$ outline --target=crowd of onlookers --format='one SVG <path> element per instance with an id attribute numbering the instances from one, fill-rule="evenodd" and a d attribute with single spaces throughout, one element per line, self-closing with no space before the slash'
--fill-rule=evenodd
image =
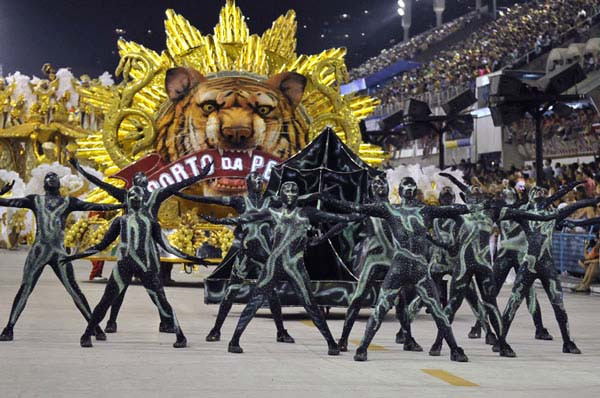
<path id="1" fill-rule="evenodd" d="M 443 91 L 447 87 L 472 85 L 476 77 L 498 70 L 503 67 L 513 65 L 532 50 L 539 52 L 562 43 L 568 33 L 583 40 L 590 23 L 590 18 L 600 12 L 600 0 L 534 0 L 521 5 L 517 4 L 504 11 L 500 12 L 497 19 L 488 23 L 462 41 L 441 52 L 431 61 L 392 79 L 374 94 L 382 99 L 384 105 L 396 102 L 403 98 L 427 92 Z M 410 58 L 410 51 L 405 52 L 398 50 L 396 59 L 393 51 L 387 51 L 381 59 L 374 60 L 358 68 L 360 72 L 375 72 L 382 65 L 390 64 L 401 58 Z M 354 76 L 363 74 L 355 72 Z"/>
<path id="2" fill-rule="evenodd" d="M 589 106 L 574 111 L 570 114 L 562 117 L 557 112 L 547 114 L 542 121 L 542 128 L 544 139 L 544 153 L 550 157 L 563 157 L 597 153 L 600 149 L 600 117 L 593 107 Z M 535 123 L 532 118 L 526 117 L 504 128 L 504 142 L 517 145 L 517 149 L 522 156 L 530 159 L 535 157 Z"/>
<path id="3" fill-rule="evenodd" d="M 544 141 L 544 153 L 550 157 L 573 157 L 600 153 L 600 116 L 592 105 L 584 105 L 580 108 L 572 110 L 570 115 L 561 116 L 557 113 L 549 112 L 542 118 L 542 129 Z M 531 117 L 527 116 L 514 123 L 503 127 L 503 139 L 505 143 L 515 145 L 515 149 L 525 159 L 535 159 L 535 122 Z M 399 135 L 384 139 L 379 145 L 391 152 L 412 147 L 415 142 L 407 135 Z M 431 133 L 418 139 L 417 147 L 423 150 L 422 156 L 431 155 L 438 145 L 438 136 L 432 129 Z M 471 131 L 462 131 L 454 130 L 446 133 L 445 137 L 446 141 L 470 137 Z"/>
<path id="4" fill-rule="evenodd" d="M 473 21 L 477 16 L 477 12 L 471 12 L 438 27 L 415 36 L 406 42 L 402 42 L 397 44 L 392 47 L 381 50 L 380 54 L 370 58 L 360 65 L 349 71 L 351 80 L 368 76 L 381 70 L 391 65 L 400 60 L 409 60 L 413 59 L 420 53 L 429 48 L 432 44 L 437 43 L 443 40 L 453 33 L 459 31 Z"/>
<path id="5" fill-rule="evenodd" d="M 544 161 L 543 174 L 543 185 L 547 187 L 551 195 L 561 187 L 573 181 L 582 182 L 554 204 L 555 208 L 561 208 L 577 201 L 600 196 L 600 156 L 596 156 L 594 161 L 584 163 L 577 162 L 566 164 L 557 161 L 553 161 L 549 158 Z M 479 186 L 491 196 L 500 197 L 502 190 L 505 186 L 513 186 L 519 195 L 527 195 L 527 189 L 536 184 L 536 176 L 535 169 L 531 164 L 521 169 L 512 166 L 509 170 L 503 170 L 497 163 L 492 166 L 481 163 L 473 164 L 463 160 L 457 167 L 463 171 L 465 182 Z M 590 285 L 596 281 L 598 274 L 598 263 L 600 259 L 600 241 L 598 237 L 599 227 L 585 227 L 565 228 L 564 231 L 571 233 L 586 233 L 586 243 L 579 263 L 584 273 L 583 278 L 573 290 L 577 292 L 589 292 Z M 594 207 L 583 208 L 571 214 L 568 220 L 582 220 L 600 217 L 600 203 Z M 590 232 L 595 238 L 590 240 Z M 563 229 L 563 225 L 557 227 Z"/>
<path id="6" fill-rule="evenodd" d="M 582 181 L 581 185 L 562 199 L 565 203 L 576 200 L 579 192 L 582 197 L 591 197 L 600 195 L 600 156 L 596 156 L 594 161 L 586 163 L 577 162 L 564 164 L 559 161 L 552 162 L 549 157 L 544 161 L 543 174 L 543 184 L 552 192 L 572 181 Z M 530 164 L 520 168 L 513 166 L 504 170 L 498 162 L 487 164 L 483 162 L 475 163 L 469 163 L 463 159 L 456 167 L 463 171 L 464 178 L 467 183 L 481 186 L 484 191 L 493 195 L 500 194 L 506 183 L 520 190 L 536 184 L 536 174 L 535 167 Z"/>

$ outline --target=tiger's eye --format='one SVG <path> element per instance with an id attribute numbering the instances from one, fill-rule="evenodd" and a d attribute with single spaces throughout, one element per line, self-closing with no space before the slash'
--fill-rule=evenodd
<path id="1" fill-rule="evenodd" d="M 260 115 L 264 115 L 263 116 L 268 114 L 272 111 L 273 107 L 267 105 L 257 106 L 257 111 Z"/>
<path id="2" fill-rule="evenodd" d="M 209 113 L 214 112 L 217 108 L 215 103 L 213 102 L 205 102 L 199 105 L 204 112 Z"/>

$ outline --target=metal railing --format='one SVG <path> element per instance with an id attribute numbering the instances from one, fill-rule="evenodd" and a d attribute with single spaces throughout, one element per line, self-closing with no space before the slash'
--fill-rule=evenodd
<path id="1" fill-rule="evenodd" d="M 401 94 L 395 97 L 399 104 L 386 104 L 379 107 L 373 112 L 373 116 L 378 117 L 386 116 L 394 113 L 404 108 L 404 102 L 410 99 L 416 99 L 428 103 L 430 107 L 440 106 L 466 89 L 474 87 L 474 81 L 473 84 L 458 86 L 453 86 L 441 91 L 426 92 L 418 94 Z"/>
<path id="2" fill-rule="evenodd" d="M 561 273 L 566 272 L 577 274 L 579 275 L 584 273 L 584 270 L 577 264 L 583 257 L 586 242 L 595 238 L 595 235 L 589 232 L 583 233 L 576 233 L 566 232 L 562 232 L 555 232 L 553 236 L 553 249 L 552 247 L 555 268 Z"/>

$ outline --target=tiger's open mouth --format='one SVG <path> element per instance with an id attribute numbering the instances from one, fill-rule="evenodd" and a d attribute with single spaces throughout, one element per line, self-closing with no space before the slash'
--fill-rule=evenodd
<path id="1" fill-rule="evenodd" d="M 221 195 L 226 196 L 243 194 L 247 192 L 246 177 L 252 171 L 258 170 L 262 173 L 268 162 L 275 160 L 278 164 L 281 160 L 267 153 L 255 148 L 234 149 L 232 148 L 216 148 L 203 152 L 211 154 L 217 170 L 217 176 L 205 181 L 205 195 Z"/>
<path id="2" fill-rule="evenodd" d="M 220 177 L 206 181 L 212 191 L 215 191 L 227 195 L 237 194 L 244 193 L 247 189 L 246 183 L 244 177 L 236 177 L 232 178 L 228 177 Z"/>
<path id="3" fill-rule="evenodd" d="M 244 170 L 240 170 L 240 176 L 220 177 L 214 178 L 206 182 L 210 191 L 226 196 L 231 195 L 237 195 L 245 193 L 247 190 L 245 179 L 246 175 L 251 171 L 246 169 Z M 225 149 L 220 147 L 217 150 L 222 159 L 224 157 L 240 156 L 252 158 L 255 148 L 236 149 L 230 148 Z"/>
<path id="4" fill-rule="evenodd" d="M 227 148 L 217 147 L 219 148 L 215 148 L 218 152 L 221 157 L 225 156 L 229 156 L 236 155 L 234 156 L 244 155 L 244 154 L 251 158 L 252 158 L 253 153 L 257 148 L 258 147 L 246 148 Z"/>

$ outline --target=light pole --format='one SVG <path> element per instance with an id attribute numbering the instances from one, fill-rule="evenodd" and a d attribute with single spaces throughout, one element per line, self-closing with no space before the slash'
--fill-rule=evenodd
<path id="1" fill-rule="evenodd" d="M 445 9 L 445 0 L 434 0 L 433 5 L 433 9 L 436 15 L 436 27 L 440 27 L 442 25 L 443 21 L 443 13 Z"/>
<path id="2" fill-rule="evenodd" d="M 412 0 L 398 0 L 397 3 L 398 7 L 397 11 L 399 15 L 402 19 L 402 25 L 404 32 L 403 40 L 404 42 L 408 41 L 409 37 L 409 31 L 411 26 L 412 12 L 412 8 L 411 4 Z"/>

